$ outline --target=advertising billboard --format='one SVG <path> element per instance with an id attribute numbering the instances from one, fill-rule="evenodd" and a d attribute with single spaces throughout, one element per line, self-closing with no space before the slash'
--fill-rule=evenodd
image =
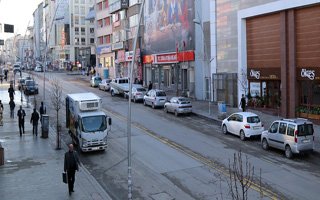
<path id="1" fill-rule="evenodd" d="M 144 9 L 144 45 L 145 47 L 144 54 L 164 53 L 169 52 L 183 51 L 190 50 L 194 50 L 194 25 L 193 21 L 195 12 L 193 0 L 146 0 Z"/>

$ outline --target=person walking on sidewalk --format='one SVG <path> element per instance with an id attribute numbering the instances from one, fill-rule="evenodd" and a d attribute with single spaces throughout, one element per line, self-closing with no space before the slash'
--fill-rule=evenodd
<path id="1" fill-rule="evenodd" d="M 15 102 L 14 103 L 13 98 L 11 98 L 9 102 L 10 110 L 10 118 L 12 118 L 13 120 L 14 116 Z"/>
<path id="2" fill-rule="evenodd" d="M 38 131 L 38 127 L 39 115 L 37 111 L 36 112 L 36 107 L 35 109 L 34 107 L 33 112 L 31 116 L 30 123 L 32 123 L 33 127 L 33 135 L 36 135 L 37 136 Z"/>
<path id="3" fill-rule="evenodd" d="M 41 104 L 39 111 L 40 111 L 40 121 L 42 125 L 42 117 L 45 113 L 46 115 L 46 108 L 43 103 L 42 101 Z"/>
<path id="4" fill-rule="evenodd" d="M 10 98 L 14 99 L 15 90 L 14 89 L 12 84 L 11 83 L 9 89 L 8 87 L 9 98 L 12 99 Z"/>
<path id="5" fill-rule="evenodd" d="M 75 172 L 76 170 L 78 172 L 80 163 L 78 155 L 76 151 L 74 151 L 73 146 L 73 144 L 69 144 L 69 150 L 65 153 L 64 162 L 64 171 L 67 172 L 68 186 L 69 192 L 69 194 L 70 196 L 73 191 L 74 193 Z"/>
<path id="6" fill-rule="evenodd" d="M 243 112 L 247 111 L 246 110 L 246 100 L 244 94 L 242 94 L 242 97 L 240 103 L 240 107 L 241 107 Z"/>
<path id="7" fill-rule="evenodd" d="M 24 135 L 25 134 L 24 125 L 25 120 L 24 119 L 26 115 L 25 111 L 21 108 L 23 107 L 21 105 L 20 108 L 17 113 L 18 119 L 19 128 L 20 134 L 20 138 L 22 135 L 22 131 Z"/>
<path id="8" fill-rule="evenodd" d="M 148 90 L 149 92 L 153 87 L 153 85 L 151 81 L 149 81 Z"/>
<path id="9" fill-rule="evenodd" d="M 3 112 L 4 108 L 2 103 L 0 99 L 0 126 L 3 126 Z"/>

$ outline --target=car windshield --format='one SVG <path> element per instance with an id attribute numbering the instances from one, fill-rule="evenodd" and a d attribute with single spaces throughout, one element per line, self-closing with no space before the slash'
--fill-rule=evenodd
<path id="1" fill-rule="evenodd" d="M 96 77 L 95 79 L 96 81 L 100 81 L 103 80 L 99 77 Z"/>
<path id="2" fill-rule="evenodd" d="M 90 132 L 103 131 L 107 128 L 106 119 L 105 121 L 105 116 L 101 115 L 102 116 L 96 116 L 84 117 L 82 120 L 82 130 L 85 132 Z"/>
<path id="3" fill-rule="evenodd" d="M 250 116 L 252 117 L 247 117 L 247 122 L 250 123 L 259 123 L 260 122 L 260 118 L 257 116 Z"/>
<path id="4" fill-rule="evenodd" d="M 107 78 L 106 83 L 110 83 L 111 81 L 111 79 L 108 79 Z"/>
<path id="5" fill-rule="evenodd" d="M 144 88 L 137 88 L 137 91 L 142 92 L 146 92 L 146 89 Z"/>
<path id="6" fill-rule="evenodd" d="M 29 86 L 34 86 L 35 84 L 35 82 L 33 81 L 26 81 L 26 85 Z"/>
<path id="7" fill-rule="evenodd" d="M 119 83 L 121 84 L 124 83 L 128 83 L 128 79 L 119 79 Z"/>
<path id="8" fill-rule="evenodd" d="M 301 124 L 303 125 L 298 125 L 298 136 L 302 136 L 313 135 L 313 125 L 311 124 Z"/>
<path id="9" fill-rule="evenodd" d="M 166 93 L 163 91 L 158 91 L 157 93 L 156 91 L 156 96 L 166 96 Z"/>
<path id="10" fill-rule="evenodd" d="M 179 104 L 188 104 L 191 102 L 186 98 L 180 98 L 177 100 L 181 103 Z"/>

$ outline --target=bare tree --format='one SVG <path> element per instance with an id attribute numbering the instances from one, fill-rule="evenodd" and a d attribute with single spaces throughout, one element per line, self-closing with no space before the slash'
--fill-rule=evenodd
<path id="1" fill-rule="evenodd" d="M 59 149 L 61 148 L 60 141 L 60 131 L 59 114 L 59 110 L 62 108 L 63 104 L 62 91 L 62 87 L 60 83 L 57 79 L 55 79 L 51 81 L 51 85 L 52 87 L 50 95 L 51 99 L 51 102 L 53 107 L 56 112 L 56 121 L 57 139 L 57 144 L 56 148 Z"/>
<path id="2" fill-rule="evenodd" d="M 245 95 L 247 94 L 248 88 L 248 84 L 247 73 L 243 67 L 241 70 L 241 73 L 239 78 L 238 76 L 238 80 L 240 84 L 241 88 Z"/>
<path id="3" fill-rule="evenodd" d="M 242 156 L 242 151 L 237 152 L 239 153 L 234 153 L 233 163 L 229 163 L 229 178 L 228 183 L 232 199 L 241 200 L 247 200 L 248 198 L 248 190 L 251 186 L 253 184 L 254 172 L 254 166 L 251 165 L 248 160 L 247 155 L 244 162 Z"/>

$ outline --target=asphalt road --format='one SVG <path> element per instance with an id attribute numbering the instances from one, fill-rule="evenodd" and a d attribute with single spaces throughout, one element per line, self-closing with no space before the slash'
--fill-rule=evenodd
<path id="1" fill-rule="evenodd" d="M 262 150 L 259 140 L 251 140 L 243 142 L 237 137 L 221 134 L 220 125 L 194 115 L 177 117 L 171 114 L 164 113 L 162 109 L 154 110 L 141 104 L 132 103 L 132 141 L 133 195 L 134 199 L 230 199 L 228 180 L 229 174 L 229 162 L 233 160 L 233 155 L 239 151 L 243 152 L 243 156 L 255 167 L 255 179 L 249 191 L 249 199 L 261 199 L 259 191 L 264 194 L 264 199 L 272 198 L 289 199 L 318 199 L 317 195 L 320 181 L 320 159 L 317 154 L 306 157 L 302 156 L 295 157 L 292 161 L 283 157 L 283 152 Z M 113 121 L 111 133 L 109 135 L 109 148 L 104 152 L 81 153 L 81 160 L 88 169 L 105 189 L 113 199 L 127 199 L 127 150 L 126 119 L 128 111 L 127 100 L 120 97 L 111 97 L 110 93 L 89 87 L 89 83 L 79 76 L 69 76 L 65 74 L 46 73 L 46 105 L 50 108 L 50 99 L 49 95 L 51 89 L 50 80 L 57 79 L 63 88 L 63 94 L 82 92 L 94 92 L 103 99 L 103 107 L 105 112 L 112 117 Z M 39 84 L 40 93 L 36 98 L 39 103 L 43 94 L 43 72 L 35 76 Z M 65 127 L 62 131 L 64 141 L 71 142 Z M 65 109 L 60 110 L 60 118 L 64 127 L 65 117 Z M 55 119 L 55 112 L 51 109 L 49 115 L 53 124 Z M 259 189 L 260 172 L 262 185 Z"/>

